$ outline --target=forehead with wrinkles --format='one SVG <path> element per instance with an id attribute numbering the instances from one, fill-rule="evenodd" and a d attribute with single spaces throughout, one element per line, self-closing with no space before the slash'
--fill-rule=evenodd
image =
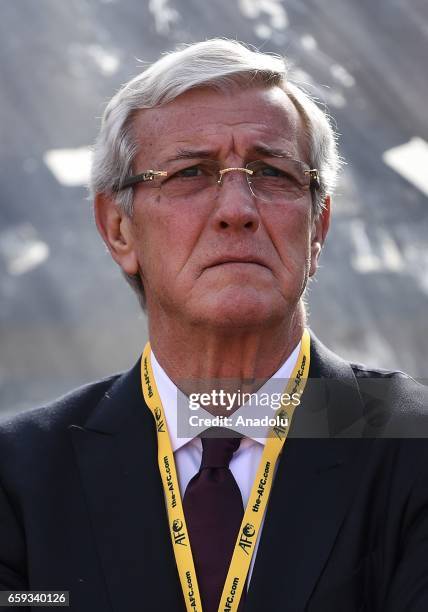
<path id="1" fill-rule="evenodd" d="M 288 151 L 292 156 L 305 160 L 308 156 L 306 132 L 303 120 L 290 98 L 281 88 L 275 86 L 267 88 L 254 87 L 247 89 L 238 88 L 226 94 L 207 88 L 201 88 L 187 92 L 164 106 L 138 111 L 133 119 L 133 131 L 138 147 L 138 151 L 135 162 L 136 168 L 141 163 L 152 161 L 165 161 L 178 150 L 188 147 L 213 150 L 213 155 L 221 157 L 231 154 L 244 155 L 258 144 L 269 145 L 273 148 Z"/>

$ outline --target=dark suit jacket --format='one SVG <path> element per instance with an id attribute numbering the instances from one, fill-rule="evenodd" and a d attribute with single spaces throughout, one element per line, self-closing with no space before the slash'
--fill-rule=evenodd
<path id="1" fill-rule="evenodd" d="M 331 612 L 375 611 L 384 612 L 428 612 L 428 450 L 425 388 L 403 374 L 372 371 L 343 361 L 312 338 L 310 384 L 295 419 L 279 463 L 247 599 L 246 611 Z M 81 612 L 184 611 L 184 606 L 170 541 L 162 488 L 157 465 L 157 443 L 152 416 L 142 398 L 138 363 L 131 371 L 87 386 L 44 408 L 22 414 L 0 426 L 0 589 L 70 590 L 71 610 Z M 370 388 L 373 377 L 381 386 Z"/>

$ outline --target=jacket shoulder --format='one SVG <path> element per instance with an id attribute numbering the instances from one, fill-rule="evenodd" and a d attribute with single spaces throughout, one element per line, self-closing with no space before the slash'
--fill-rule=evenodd
<path id="1" fill-rule="evenodd" d="M 361 396 L 364 402 L 365 415 L 369 423 L 376 428 L 380 427 L 388 437 L 413 437 L 428 438 L 428 387 L 401 371 L 373 368 L 360 364 L 350 363 L 358 384 Z"/>
<path id="2" fill-rule="evenodd" d="M 344 359 L 323 345 L 315 335 L 311 332 L 311 358 L 314 365 L 314 376 L 322 380 L 328 391 L 332 413 L 329 418 L 340 424 L 339 429 L 356 422 L 362 424 L 362 437 L 428 438 L 428 387 L 420 383 L 404 372 L 371 367 Z"/>
<path id="3" fill-rule="evenodd" d="M 110 390 L 110 389 L 121 376 L 121 374 L 115 374 L 103 379 L 82 386 L 43 406 L 21 412 L 0 422 L 0 438 L 21 436 L 26 433 L 34 432 L 47 433 L 66 428 L 69 424 L 84 422 L 92 410 Z"/>

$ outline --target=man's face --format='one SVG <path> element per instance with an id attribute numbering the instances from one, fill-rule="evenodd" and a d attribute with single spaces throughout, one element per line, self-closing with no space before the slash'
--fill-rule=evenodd
<path id="1" fill-rule="evenodd" d="M 322 218 L 314 223 L 310 191 L 296 200 L 283 203 L 259 201 L 250 193 L 244 172 L 225 173 L 218 195 L 177 201 L 166 198 L 152 183 L 141 184 L 134 189 L 134 212 L 131 220 L 132 256 L 127 258 L 126 272 L 135 273 L 139 270 L 144 282 L 149 317 L 173 316 L 185 323 L 223 327 L 263 326 L 293 314 L 310 275 L 315 272 L 318 252 L 314 245 L 327 230 Z M 286 94 L 279 87 L 239 89 L 228 95 L 204 89 L 188 92 L 163 107 L 143 111 L 136 117 L 135 128 L 141 147 L 134 164 L 135 174 L 147 169 L 166 170 L 171 173 L 201 162 L 200 151 L 224 167 L 242 167 L 250 161 L 269 158 L 258 152 L 261 147 L 281 150 L 300 160 L 308 162 L 308 152 L 302 123 L 298 113 Z M 184 152 L 194 152 L 192 159 L 176 159 Z"/>

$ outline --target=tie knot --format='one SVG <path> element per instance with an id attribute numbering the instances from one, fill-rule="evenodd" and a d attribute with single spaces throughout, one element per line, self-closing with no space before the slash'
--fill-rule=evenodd
<path id="1" fill-rule="evenodd" d="M 203 451 L 201 463 L 201 469 L 206 468 L 228 468 L 234 452 L 238 449 L 241 441 L 240 437 L 235 438 L 227 437 L 212 437 L 210 434 L 210 437 L 201 437 Z M 222 431 L 219 427 L 217 431 Z"/>

